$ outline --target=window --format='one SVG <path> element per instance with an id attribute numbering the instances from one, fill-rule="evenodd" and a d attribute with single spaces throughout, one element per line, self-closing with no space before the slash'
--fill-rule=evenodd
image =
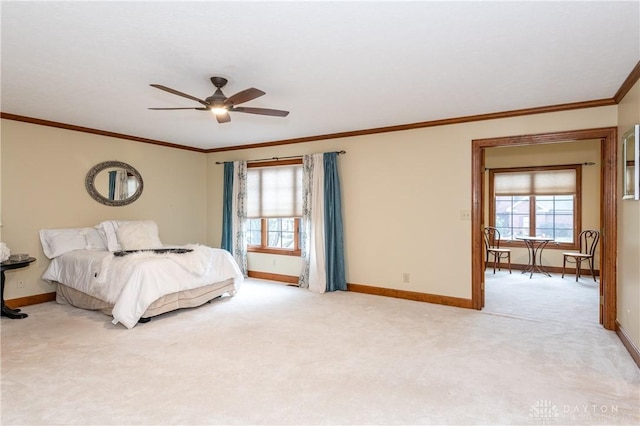
<path id="1" fill-rule="evenodd" d="M 247 183 L 248 251 L 301 256 L 299 231 L 302 212 L 302 159 L 248 164 Z"/>
<path id="2" fill-rule="evenodd" d="M 491 200 L 490 207 L 490 225 L 499 229 L 503 245 L 521 245 L 522 243 L 513 240 L 518 236 L 541 236 L 553 238 L 558 244 L 558 248 L 576 248 L 581 220 L 581 165 L 530 168 L 496 169 L 489 171 Z"/>
<path id="3" fill-rule="evenodd" d="M 300 238 L 299 234 L 300 218 L 256 218 L 248 220 L 249 251 L 279 254 L 300 255 Z"/>

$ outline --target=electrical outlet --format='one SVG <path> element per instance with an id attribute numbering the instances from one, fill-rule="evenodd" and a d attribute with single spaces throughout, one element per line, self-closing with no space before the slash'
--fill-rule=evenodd
<path id="1" fill-rule="evenodd" d="M 410 274 L 405 272 L 404 274 L 403 272 L 403 283 L 410 283 Z"/>
<path id="2" fill-rule="evenodd" d="M 471 211 L 469 210 L 460 210 L 460 220 L 471 220 Z"/>
<path id="3" fill-rule="evenodd" d="M 17 287 L 20 288 L 24 288 L 24 281 L 20 280 L 17 283 Z"/>

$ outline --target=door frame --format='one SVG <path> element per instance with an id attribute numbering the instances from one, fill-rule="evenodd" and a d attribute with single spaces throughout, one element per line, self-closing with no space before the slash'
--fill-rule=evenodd
<path id="1" fill-rule="evenodd" d="M 600 321 L 607 330 L 616 330 L 617 268 L 617 158 L 618 148 L 616 127 L 601 128 L 505 137 L 472 140 L 472 287 L 472 307 L 479 310 L 484 306 L 484 278 L 482 228 L 484 221 L 484 149 L 492 147 L 532 145 L 594 139 L 601 139 L 601 152 L 600 219 L 601 226 L 600 277 Z"/>

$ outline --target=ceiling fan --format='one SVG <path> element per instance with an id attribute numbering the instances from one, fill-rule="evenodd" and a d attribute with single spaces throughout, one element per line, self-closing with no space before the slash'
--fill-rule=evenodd
<path id="1" fill-rule="evenodd" d="M 191 109 L 205 111 L 211 111 L 215 116 L 219 123 L 225 123 L 230 121 L 229 112 L 241 112 L 253 114 L 283 117 L 287 116 L 290 112 L 286 111 L 273 109 L 248 107 L 238 107 L 237 105 L 244 103 L 257 98 L 266 93 L 256 88 L 250 88 L 237 93 L 227 98 L 220 89 L 227 84 L 227 79 L 215 76 L 210 78 L 211 81 L 216 88 L 215 94 L 203 100 L 159 84 L 149 84 L 151 86 L 179 96 L 199 102 L 203 107 L 169 108 L 148 108 L 151 110 L 178 110 Z"/>

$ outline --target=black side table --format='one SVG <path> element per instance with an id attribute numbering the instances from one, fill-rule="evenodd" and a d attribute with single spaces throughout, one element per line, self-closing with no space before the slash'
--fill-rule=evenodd
<path id="1" fill-rule="evenodd" d="M 28 315 L 25 313 L 20 312 L 20 309 L 12 309 L 6 306 L 4 298 L 5 278 L 5 271 L 8 270 L 18 269 L 27 267 L 31 263 L 37 259 L 31 257 L 26 260 L 16 261 L 12 261 L 8 260 L 0 263 L 1 283 L 1 309 L 0 316 L 5 316 L 12 319 L 19 319 L 26 318 Z"/>

